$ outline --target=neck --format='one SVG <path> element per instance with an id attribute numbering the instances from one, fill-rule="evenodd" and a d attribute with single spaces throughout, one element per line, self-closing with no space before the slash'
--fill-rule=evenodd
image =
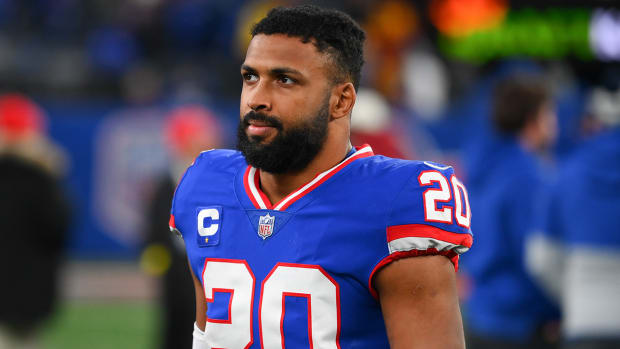
<path id="1" fill-rule="evenodd" d="M 526 128 L 518 137 L 521 147 L 525 149 L 526 151 L 531 153 L 535 153 L 539 151 L 541 147 L 539 137 L 534 130 Z"/>
<path id="2" fill-rule="evenodd" d="M 323 147 L 312 161 L 302 171 L 291 173 L 277 174 L 261 171 L 260 176 L 260 181 L 261 189 L 269 199 L 271 203 L 276 203 L 280 201 L 288 195 L 310 181 L 317 175 L 333 167 L 345 159 L 348 153 L 352 147 L 348 139 L 344 142 L 339 142 L 335 144 L 330 144 L 329 137 Z"/>

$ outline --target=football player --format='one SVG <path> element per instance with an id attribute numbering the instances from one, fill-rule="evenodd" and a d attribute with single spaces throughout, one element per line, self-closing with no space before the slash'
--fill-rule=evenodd
<path id="1" fill-rule="evenodd" d="M 309 6 L 289 8 L 275 8 L 252 29 L 252 39 L 241 67 L 242 85 L 238 134 L 238 151 L 218 150 L 203 152 L 185 174 L 174 196 L 170 227 L 183 235 L 195 284 L 197 305 L 193 348 L 464 348 L 463 332 L 454 276 L 459 256 L 472 245 L 470 226 L 471 214 L 466 191 L 451 167 L 428 162 L 398 160 L 374 155 L 370 146 L 352 147 L 349 141 L 351 111 L 354 105 L 362 67 L 364 33 L 350 17 L 338 11 Z"/>

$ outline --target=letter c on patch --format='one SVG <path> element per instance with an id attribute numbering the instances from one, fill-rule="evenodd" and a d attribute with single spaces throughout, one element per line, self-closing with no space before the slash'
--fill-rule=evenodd
<path id="1" fill-rule="evenodd" d="M 220 214 L 218 210 L 214 208 L 207 208 L 199 211 L 197 220 L 198 232 L 200 236 L 211 236 L 216 234 L 219 228 L 219 224 L 214 222 L 220 220 Z M 205 218 L 211 218 L 211 224 L 205 228 L 204 223 Z"/>

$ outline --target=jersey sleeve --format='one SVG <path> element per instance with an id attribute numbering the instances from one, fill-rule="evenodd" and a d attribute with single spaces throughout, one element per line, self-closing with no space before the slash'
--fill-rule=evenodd
<path id="1" fill-rule="evenodd" d="M 471 218 L 471 210 L 466 188 L 455 175 L 452 167 L 427 162 L 423 162 L 418 165 L 395 198 L 391 206 L 386 229 L 389 255 L 382 263 L 386 264 L 396 259 L 413 256 L 430 255 L 443 255 L 449 258 L 458 270 L 458 257 L 472 246 L 473 238 L 470 228 Z"/>
<path id="2" fill-rule="evenodd" d="M 171 232 L 182 238 L 183 236 L 177 225 L 175 221 L 175 213 L 176 209 L 175 204 L 177 197 L 177 193 L 188 171 L 191 167 L 191 165 L 184 173 L 174 192 L 174 195 L 172 200 L 171 207 L 169 222 L 169 228 Z"/>
<path id="3" fill-rule="evenodd" d="M 171 205 L 171 209 L 169 221 L 169 228 L 171 232 L 175 233 L 179 237 L 183 238 L 183 234 L 181 229 L 178 225 L 178 223 L 175 216 L 180 209 L 178 206 L 183 204 L 178 202 L 183 200 L 178 198 L 184 196 L 184 192 L 183 187 L 187 177 L 189 177 L 191 170 L 196 167 L 198 162 L 200 162 L 207 152 L 201 152 L 197 157 L 192 163 L 185 171 L 181 177 L 180 181 L 175 189 Z"/>

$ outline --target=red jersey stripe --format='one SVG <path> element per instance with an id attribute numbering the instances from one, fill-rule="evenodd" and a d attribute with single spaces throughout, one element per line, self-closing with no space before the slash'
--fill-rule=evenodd
<path id="1" fill-rule="evenodd" d="M 468 248 L 472 246 L 473 240 L 472 236 L 469 234 L 460 234 L 447 231 L 433 226 L 421 224 L 409 224 L 403 225 L 391 226 L 387 228 L 387 240 L 390 242 L 397 239 L 409 237 L 414 237 L 431 238 L 451 243 L 451 244 L 464 246 Z"/>
<path id="2" fill-rule="evenodd" d="M 255 168 L 254 170 L 251 166 L 248 166 L 245 172 L 243 181 L 244 183 L 244 187 L 248 196 L 256 208 L 267 208 L 265 207 L 261 207 L 257 199 L 257 195 L 254 195 L 254 193 L 252 189 L 258 189 L 255 187 L 256 183 L 253 178 L 251 179 L 250 180 L 251 172 L 255 172 Z M 254 188 L 251 187 L 254 186 Z"/>
<path id="3" fill-rule="evenodd" d="M 247 167 L 244 176 L 244 187 L 246 192 L 253 204 L 258 209 L 263 209 L 284 210 L 305 195 L 313 190 L 356 159 L 367 157 L 374 155 L 370 146 L 365 143 L 360 149 L 337 165 L 326 171 L 319 174 L 312 180 L 297 190 L 293 192 L 274 205 L 268 198 L 260 188 L 260 171 L 250 166 Z"/>
<path id="4" fill-rule="evenodd" d="M 176 229 L 175 220 L 174 214 L 173 216 L 171 213 L 169 220 L 169 227 L 172 229 Z"/>

